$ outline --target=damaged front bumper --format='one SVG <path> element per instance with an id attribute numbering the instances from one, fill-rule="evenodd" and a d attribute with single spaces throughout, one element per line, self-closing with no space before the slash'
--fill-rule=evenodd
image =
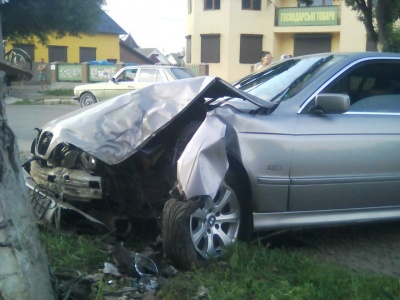
<path id="1" fill-rule="evenodd" d="M 50 190 L 63 197 L 69 200 L 88 202 L 98 199 L 102 199 L 102 192 L 101 177 L 92 175 L 90 171 L 69 169 L 61 167 L 50 168 L 41 166 L 38 161 L 32 161 L 30 164 L 30 174 L 35 180 L 36 184 L 41 184 Z"/>
<path id="2" fill-rule="evenodd" d="M 62 219 L 72 219 L 76 224 L 83 221 L 86 224 L 92 225 L 92 228 L 99 231 L 108 231 L 110 230 L 108 226 L 102 222 L 85 213 L 77 208 L 65 202 L 49 191 L 45 186 L 37 184 L 26 170 L 22 168 L 25 183 L 29 190 L 29 197 L 35 214 L 38 219 L 46 222 L 54 226 L 59 230 Z"/>

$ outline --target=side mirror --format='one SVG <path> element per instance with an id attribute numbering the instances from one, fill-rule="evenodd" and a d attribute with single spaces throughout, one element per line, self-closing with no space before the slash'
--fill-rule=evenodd
<path id="1" fill-rule="evenodd" d="M 111 76 L 111 80 L 113 83 L 117 83 L 117 82 L 116 78 L 112 77 Z"/>
<path id="2" fill-rule="evenodd" d="M 316 96 L 315 102 L 315 106 L 311 107 L 310 110 L 311 112 L 320 113 L 336 113 L 338 114 L 347 112 L 350 106 L 350 97 L 346 94 L 330 94 L 320 94 Z"/>

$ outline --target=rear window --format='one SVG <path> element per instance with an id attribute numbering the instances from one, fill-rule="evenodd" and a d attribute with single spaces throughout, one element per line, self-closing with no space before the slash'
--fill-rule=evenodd
<path id="1" fill-rule="evenodd" d="M 178 79 L 183 79 L 188 78 L 195 77 L 191 70 L 182 68 L 171 68 L 171 71 L 175 78 Z"/>

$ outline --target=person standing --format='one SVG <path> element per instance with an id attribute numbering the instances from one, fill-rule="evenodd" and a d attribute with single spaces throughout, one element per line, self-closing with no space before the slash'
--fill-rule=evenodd
<path id="1" fill-rule="evenodd" d="M 267 66 L 271 63 L 273 58 L 271 53 L 268 51 L 262 51 L 261 56 L 261 61 L 255 64 L 254 67 L 254 71 L 257 71 Z"/>
<path id="2" fill-rule="evenodd" d="M 46 70 L 47 68 L 46 63 L 45 63 L 43 58 L 41 58 L 41 62 L 38 67 L 37 70 L 39 73 L 39 79 L 41 86 L 41 91 L 46 90 L 47 90 Z"/>

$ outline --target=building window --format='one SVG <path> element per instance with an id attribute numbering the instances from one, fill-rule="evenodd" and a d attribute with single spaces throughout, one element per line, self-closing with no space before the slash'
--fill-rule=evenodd
<path id="1" fill-rule="evenodd" d="M 332 6 L 332 0 L 313 0 L 312 4 L 308 5 L 306 5 L 306 4 L 299 1 L 298 2 L 298 7 L 315 6 Z"/>
<path id="2" fill-rule="evenodd" d="M 262 35 L 248 34 L 241 34 L 240 39 L 240 55 L 239 62 L 243 64 L 253 64 L 259 61 L 260 59 L 260 54 L 262 51 L 262 41 L 263 37 Z"/>
<path id="3" fill-rule="evenodd" d="M 49 57 L 49 62 L 68 62 L 67 59 L 67 46 L 50 46 L 48 47 Z"/>
<path id="4" fill-rule="evenodd" d="M 187 36 L 186 37 L 186 51 L 185 55 L 186 57 L 186 61 L 187 63 L 191 63 L 191 36 L 189 35 Z"/>
<path id="5" fill-rule="evenodd" d="M 81 47 L 79 48 L 80 52 L 80 63 L 92 61 L 95 61 L 96 59 L 96 48 L 90 47 Z"/>
<path id="6" fill-rule="evenodd" d="M 13 48 L 17 48 L 21 49 L 28 54 L 31 60 L 31 62 L 33 62 L 35 61 L 34 50 L 35 46 L 32 44 L 13 44 Z"/>
<path id="7" fill-rule="evenodd" d="M 220 34 L 202 34 L 201 37 L 201 63 L 219 63 L 220 61 Z"/>
<path id="8" fill-rule="evenodd" d="M 207 10 L 219 10 L 220 8 L 220 0 L 204 0 L 204 9 Z"/>
<path id="9" fill-rule="evenodd" d="M 191 14 L 192 12 L 192 0 L 188 0 L 188 14 Z"/>
<path id="10" fill-rule="evenodd" d="M 261 0 L 242 0 L 242 9 L 245 10 L 261 10 Z"/>

